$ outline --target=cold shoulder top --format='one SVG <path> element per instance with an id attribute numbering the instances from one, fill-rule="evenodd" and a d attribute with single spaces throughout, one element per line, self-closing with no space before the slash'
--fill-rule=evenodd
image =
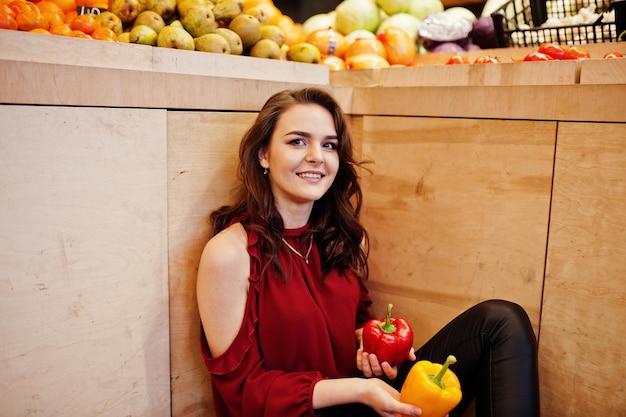
<path id="1" fill-rule="evenodd" d="M 265 264 L 261 252 L 258 232 L 248 231 L 248 252 L 250 256 L 249 288 L 243 321 L 234 342 L 222 355 L 212 358 L 203 333 L 202 354 L 211 377 L 215 409 L 218 417 L 288 417 L 324 415 L 323 410 L 314 411 L 312 405 L 313 386 L 322 379 L 361 375 L 356 366 L 356 348 L 355 329 L 363 326 L 370 317 L 369 308 L 371 300 L 360 280 L 350 272 L 342 274 L 334 270 L 322 281 L 319 253 L 314 243 L 307 262 L 285 246 L 279 253 L 280 263 L 290 277 L 286 283 L 278 276 L 271 276 L 261 279 L 261 272 Z M 310 244 L 307 226 L 297 229 L 285 230 L 285 240 L 304 256 Z"/>

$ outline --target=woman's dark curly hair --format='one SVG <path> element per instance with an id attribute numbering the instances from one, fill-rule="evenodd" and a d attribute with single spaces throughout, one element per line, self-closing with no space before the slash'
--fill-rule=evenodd
<path id="1" fill-rule="evenodd" d="M 368 275 L 367 261 L 369 244 L 368 234 L 359 221 L 359 216 L 362 205 L 362 191 L 358 182 L 357 167 L 362 167 L 367 161 L 357 161 L 353 153 L 352 139 L 343 111 L 330 93 L 322 88 L 310 87 L 296 90 L 287 90 L 274 94 L 264 105 L 253 124 L 244 135 L 240 145 L 238 176 L 240 182 L 234 204 L 222 207 L 211 213 L 211 223 L 216 234 L 235 221 L 241 221 L 246 229 L 257 231 L 261 237 L 263 255 L 268 261 L 264 268 L 264 275 L 270 265 L 279 272 L 283 279 L 287 279 L 287 275 L 279 263 L 277 254 L 282 242 L 284 226 L 283 221 L 276 207 L 269 180 L 259 162 L 259 151 L 268 146 L 278 120 L 287 109 L 298 104 L 316 104 L 328 110 L 333 117 L 338 139 L 337 149 L 339 160 L 338 172 L 332 185 L 322 198 L 315 202 L 311 213 L 309 233 L 313 234 L 320 254 L 323 275 L 336 268 L 343 272 L 350 269 L 362 280 L 366 280 Z"/>

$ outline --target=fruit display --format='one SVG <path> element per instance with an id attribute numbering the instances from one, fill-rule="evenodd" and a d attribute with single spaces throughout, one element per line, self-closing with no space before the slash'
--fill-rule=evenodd
<path id="1" fill-rule="evenodd" d="M 272 0 L 0 0 L 0 28 L 39 33 L 136 44 L 165 48 L 293 61 L 326 65 L 333 70 L 414 65 L 416 55 L 419 51 L 417 39 L 420 23 L 432 13 L 447 13 L 440 0 L 343 0 L 334 10 L 308 18 L 303 24 L 296 23 L 276 7 Z M 453 8 L 460 17 L 458 8 Z"/>

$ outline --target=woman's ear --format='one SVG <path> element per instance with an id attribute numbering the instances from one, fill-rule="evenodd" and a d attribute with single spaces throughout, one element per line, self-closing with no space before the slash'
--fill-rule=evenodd
<path id="1" fill-rule="evenodd" d="M 267 160 L 265 154 L 266 156 L 265 149 L 263 148 L 258 151 L 258 159 L 261 166 L 262 167 L 266 169 L 269 168 L 269 164 Z"/>

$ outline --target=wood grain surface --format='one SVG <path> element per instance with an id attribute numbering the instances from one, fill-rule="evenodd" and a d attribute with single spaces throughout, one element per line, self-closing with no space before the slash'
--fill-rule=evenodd
<path id="1" fill-rule="evenodd" d="M 202 250 L 210 235 L 208 217 L 211 211 L 229 202 L 232 190 L 235 184 L 240 139 L 253 121 L 256 113 L 168 112 L 168 197 L 171 357 L 172 393 L 172 415 L 177 417 L 200 416 L 213 416 L 213 410 L 209 375 L 200 353 L 200 335 L 201 327 L 196 299 L 195 286 L 199 260 Z"/>
<path id="2" fill-rule="evenodd" d="M 626 390 L 622 381 L 626 371 L 624 343 L 626 308 L 626 216 L 624 201 L 626 194 L 626 131 L 623 124 L 559 123 L 559 135 L 556 150 L 553 198 L 540 338 L 540 352 L 543 402 L 542 415 L 595 416 L 622 417 L 626 408 Z"/>
<path id="3" fill-rule="evenodd" d="M 502 298 L 517 302 L 526 308 L 536 329 L 539 325 L 551 185 L 552 166 L 556 124 L 552 122 L 389 117 L 365 116 L 363 120 L 363 155 L 376 161 L 373 175 L 364 174 L 365 206 L 363 216 L 372 240 L 370 288 L 375 301 L 375 309 L 382 318 L 386 304 L 396 304 L 395 315 L 407 317 L 416 329 L 416 346 L 422 343 L 451 318 L 475 303 L 490 298 Z"/>
<path id="4" fill-rule="evenodd" d="M 164 174 L 166 163 L 166 112 L 158 110 L 4 106 L 0 108 L 2 131 L 0 138 L 1 193 L 0 214 L 0 317 L 0 413 L 4 416 L 170 416 L 168 291 L 167 276 L 167 186 Z"/>

